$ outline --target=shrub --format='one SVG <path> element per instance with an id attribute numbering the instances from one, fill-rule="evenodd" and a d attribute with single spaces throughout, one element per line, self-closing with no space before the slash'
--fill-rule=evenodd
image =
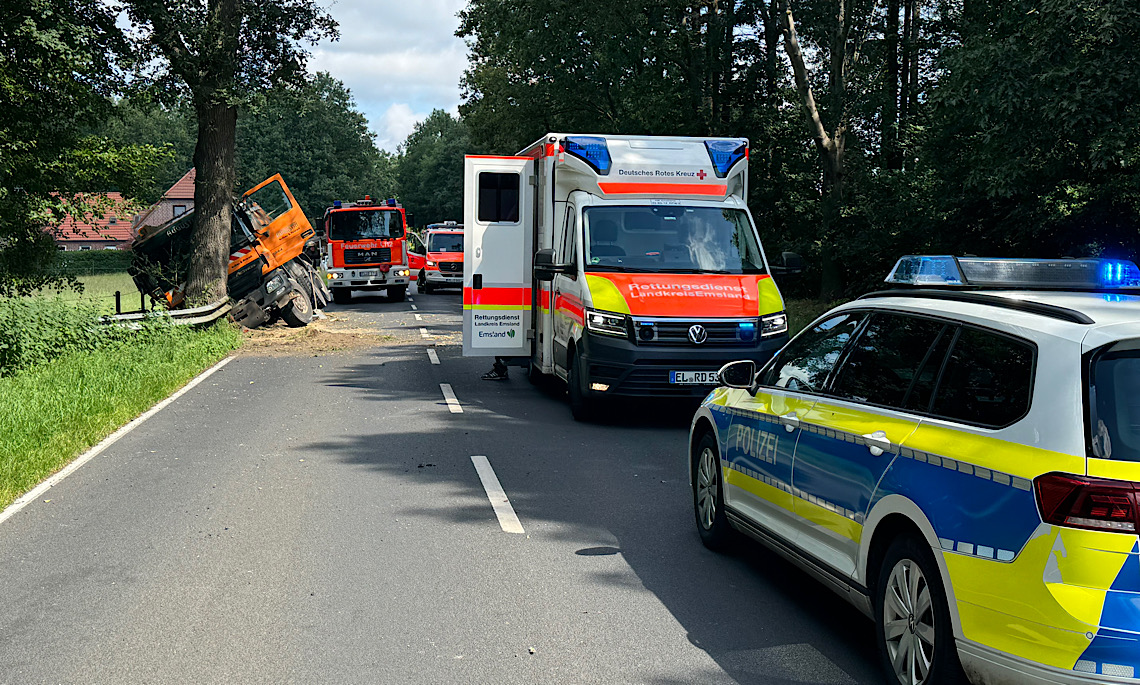
<path id="1" fill-rule="evenodd" d="M 57 253 L 53 268 L 56 273 L 66 276 L 83 276 L 127 271 L 131 264 L 133 252 L 123 250 L 93 250 L 91 251 L 69 251 Z"/>

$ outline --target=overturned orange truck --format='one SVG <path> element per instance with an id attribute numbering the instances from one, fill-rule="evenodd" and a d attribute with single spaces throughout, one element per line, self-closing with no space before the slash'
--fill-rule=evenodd
<path id="1" fill-rule="evenodd" d="M 251 329 L 281 317 L 293 328 L 307 325 L 317 309 L 328 303 L 329 294 L 321 275 L 305 253 L 312 252 L 317 240 L 315 231 L 279 174 L 262 182 L 235 200 L 233 207 L 227 282 L 229 295 L 234 303 L 230 316 L 238 323 Z M 134 256 L 130 272 L 139 290 L 174 308 L 184 306 L 184 292 L 191 256 L 191 237 L 197 217 L 190 211 L 154 228 L 144 227 L 132 248 Z"/>

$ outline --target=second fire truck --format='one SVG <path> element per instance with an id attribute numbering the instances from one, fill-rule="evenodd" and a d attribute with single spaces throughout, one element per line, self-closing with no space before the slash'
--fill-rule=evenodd
<path id="1" fill-rule="evenodd" d="M 322 224 L 325 236 L 322 259 L 334 302 L 342 304 L 351 301 L 353 291 L 384 291 L 389 301 L 403 301 L 410 280 L 406 244 L 406 220 L 404 208 L 393 199 L 378 202 L 366 195 L 364 199 L 354 202 L 337 201 L 325 211 Z"/>

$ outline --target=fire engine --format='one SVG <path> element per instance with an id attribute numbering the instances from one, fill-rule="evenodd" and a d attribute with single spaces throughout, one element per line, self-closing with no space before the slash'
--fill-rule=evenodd
<path id="1" fill-rule="evenodd" d="M 351 301 L 352 291 L 384 291 L 389 301 L 403 301 L 410 281 L 406 245 L 406 220 L 404 208 L 394 199 L 375 201 L 367 194 L 364 199 L 354 202 L 334 201 L 333 206 L 326 209 L 322 220 L 325 242 L 322 261 L 334 302 L 342 304 Z"/>
<path id="2" fill-rule="evenodd" d="M 566 382 L 574 418 L 589 418 L 600 398 L 616 396 L 703 396 L 717 384 L 717 370 L 728 361 L 745 357 L 763 364 L 789 337 L 783 301 L 747 205 L 747 139 L 549 134 L 512 156 L 467 156 L 465 162 L 465 210 L 463 349 L 464 355 L 505 357 L 514 365 L 529 365 L 531 375 L 553 375 Z M 799 257 L 788 252 L 776 270 L 795 268 Z"/>
<path id="3" fill-rule="evenodd" d="M 439 288 L 450 287 L 462 287 L 463 277 L 463 245 L 464 241 L 463 226 L 453 221 L 430 224 L 425 228 L 422 244 L 418 250 L 412 249 L 409 261 L 419 292 L 428 294 Z"/>

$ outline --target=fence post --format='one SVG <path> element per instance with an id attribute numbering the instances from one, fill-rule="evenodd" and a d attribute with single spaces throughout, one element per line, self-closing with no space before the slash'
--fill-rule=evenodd
<path id="1" fill-rule="evenodd" d="M 140 309 L 143 313 L 146 311 L 145 294 L 140 292 Z"/>
<path id="2" fill-rule="evenodd" d="M 116 315 L 121 314 L 121 291 L 115 291 L 115 307 Z"/>

